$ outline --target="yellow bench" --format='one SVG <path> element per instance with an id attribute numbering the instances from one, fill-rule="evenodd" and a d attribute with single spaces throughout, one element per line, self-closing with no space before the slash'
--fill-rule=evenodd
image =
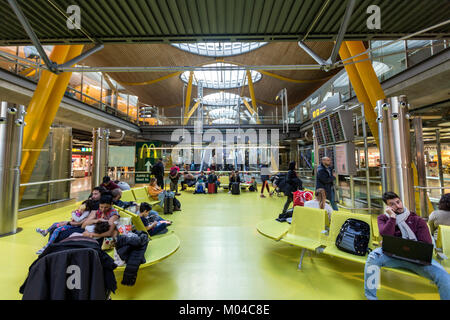
<path id="1" fill-rule="evenodd" d="M 146 202 L 152 205 L 160 205 L 160 201 L 158 200 L 154 200 L 149 196 L 147 191 L 147 187 L 142 187 L 138 188 L 131 189 L 131 190 L 133 193 L 135 200 L 137 203 Z"/>
<path id="2" fill-rule="evenodd" d="M 150 237 L 149 235 L 150 240 L 148 244 L 147 249 L 145 253 L 145 258 L 146 262 L 140 265 L 140 268 L 144 268 L 150 266 L 163 260 L 167 258 L 173 254 L 177 251 L 180 245 L 180 240 L 173 232 L 171 233 L 165 234 L 160 237 Z M 148 233 L 139 216 L 123 209 L 116 207 L 119 211 L 120 217 L 130 217 L 137 230 L 144 231 Z M 124 271 L 126 266 L 121 266 L 116 268 L 117 271 Z M 107 253 L 114 259 L 114 251 L 111 250 Z"/>
<path id="3" fill-rule="evenodd" d="M 287 223 L 282 223 L 273 219 L 269 220 L 265 220 L 258 223 L 257 227 L 257 231 L 264 236 L 265 236 L 274 240 L 278 241 L 289 231 L 290 225 L 286 222 Z"/>
<path id="4" fill-rule="evenodd" d="M 121 200 L 124 201 L 128 202 L 131 201 L 136 201 L 133 193 L 132 190 L 125 190 L 127 191 L 122 191 L 122 193 Z"/>
<path id="5" fill-rule="evenodd" d="M 450 259 L 449 261 L 450 253 L 450 226 L 446 226 L 440 225 L 438 229 L 438 237 L 436 242 L 437 252 L 437 259 L 445 269 L 449 272 L 450 272 Z"/>
<path id="6" fill-rule="evenodd" d="M 322 244 L 322 236 L 325 232 L 326 218 L 327 214 L 325 210 L 299 206 L 294 207 L 291 225 L 288 231 L 281 239 L 282 242 L 297 246 L 302 248 L 298 269 L 301 269 L 302 262 L 304 255 L 307 250 L 316 251 Z"/>

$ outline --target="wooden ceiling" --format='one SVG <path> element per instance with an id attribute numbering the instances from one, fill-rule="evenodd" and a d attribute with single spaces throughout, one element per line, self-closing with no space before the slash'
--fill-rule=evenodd
<path id="1" fill-rule="evenodd" d="M 216 58 L 197 55 L 179 49 L 168 44 L 119 44 L 115 45 L 106 45 L 104 49 L 85 59 L 83 63 L 89 66 L 191 66 L 216 62 Z M 324 79 L 320 81 L 302 84 L 286 81 L 263 75 L 260 81 L 254 83 L 255 93 L 258 104 L 262 106 L 265 114 L 270 113 L 275 103 L 276 94 L 285 87 L 288 93 L 288 103 L 291 108 L 306 98 L 318 88 L 331 76 L 340 70 L 334 70 L 329 72 L 321 71 L 272 71 L 276 74 L 293 79 L 305 80 Z M 256 50 L 236 56 L 224 57 L 224 62 L 236 63 L 246 65 L 288 65 L 317 64 L 314 60 L 300 48 L 296 42 L 272 42 Z M 183 102 L 183 90 L 184 82 L 177 76 L 149 85 L 123 85 L 128 90 L 139 97 L 139 101 L 165 108 L 164 114 L 168 116 L 180 116 L 180 108 Z M 134 73 L 108 73 L 112 78 L 120 82 L 142 82 L 157 79 L 168 74 L 163 72 L 138 72 Z M 307 45 L 321 57 L 327 59 L 331 53 L 333 42 L 307 42 Z M 226 91 L 241 94 L 241 89 L 234 88 Z M 243 95 L 250 97 L 248 86 L 244 88 Z M 215 92 L 218 90 L 204 89 L 204 95 Z M 192 95 L 194 99 L 197 95 L 197 89 L 194 85 Z"/>

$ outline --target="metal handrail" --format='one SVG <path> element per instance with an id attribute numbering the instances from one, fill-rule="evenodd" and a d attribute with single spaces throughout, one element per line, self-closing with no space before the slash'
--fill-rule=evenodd
<path id="1" fill-rule="evenodd" d="M 70 178 L 66 179 L 53 180 L 45 181 L 35 182 L 20 184 L 20 188 L 21 187 L 36 185 L 46 184 L 53 183 L 64 182 L 68 181 L 72 181 L 77 180 L 74 178 Z"/>
<path id="2" fill-rule="evenodd" d="M 445 189 L 450 189 L 450 186 L 446 187 L 426 187 L 418 186 L 414 186 L 415 189 L 442 189 L 440 190 Z"/>

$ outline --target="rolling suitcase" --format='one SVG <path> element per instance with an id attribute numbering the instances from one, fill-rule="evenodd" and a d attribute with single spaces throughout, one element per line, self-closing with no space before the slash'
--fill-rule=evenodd
<path id="1" fill-rule="evenodd" d="M 240 189 L 239 184 L 238 182 L 234 182 L 233 184 L 232 182 L 231 189 L 231 193 L 235 195 L 239 195 L 240 193 Z"/>
<path id="2" fill-rule="evenodd" d="M 217 193 L 216 184 L 214 183 L 208 183 L 208 193 Z"/>
<path id="3" fill-rule="evenodd" d="M 170 192 L 166 192 L 166 194 L 164 198 L 164 205 L 163 203 L 164 210 L 164 214 L 173 214 L 174 206 L 174 192 L 168 191 Z"/>

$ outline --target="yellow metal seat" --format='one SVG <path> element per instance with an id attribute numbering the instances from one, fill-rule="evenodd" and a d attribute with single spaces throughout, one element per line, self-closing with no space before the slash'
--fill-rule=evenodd
<path id="1" fill-rule="evenodd" d="M 155 200 L 149 196 L 147 191 L 147 187 L 141 187 L 139 188 L 135 188 L 131 189 L 134 195 L 135 199 L 135 200 L 137 203 L 146 202 L 152 205 L 159 205 L 160 203 L 160 201 L 159 200 Z"/>
<path id="2" fill-rule="evenodd" d="M 180 240 L 173 232 L 169 232 L 160 236 L 152 237 L 149 236 L 150 240 L 148 244 L 147 249 L 145 253 L 145 258 L 146 262 L 140 265 L 140 268 L 144 268 L 159 262 L 167 258 L 177 251 L 180 245 Z M 134 226 L 135 226 L 136 230 L 148 232 L 139 216 L 116 206 L 114 207 L 118 210 L 121 217 L 130 217 Z M 126 266 L 121 266 L 114 269 L 118 271 L 123 271 Z M 114 257 L 114 250 L 111 250 L 107 253 L 112 257 Z"/>
<path id="3" fill-rule="evenodd" d="M 258 232 L 263 235 L 274 240 L 279 241 L 288 231 L 290 227 L 290 226 L 287 222 L 283 223 L 275 220 L 276 219 L 272 219 L 268 220 L 265 220 L 258 223 L 257 227 L 256 227 Z"/>
<path id="4" fill-rule="evenodd" d="M 299 206 L 295 206 L 293 214 L 292 221 L 289 231 L 282 237 L 281 241 L 290 244 L 312 250 L 314 250 L 322 245 L 321 240 L 322 235 L 325 230 L 326 217 L 326 211 L 319 209 Z"/>
<path id="5" fill-rule="evenodd" d="M 436 247 L 438 248 L 438 252 L 437 256 L 438 260 L 445 269 L 449 272 L 450 272 L 450 226 L 448 226 L 440 225 L 438 229 L 438 237 L 436 243 Z"/>
<path id="6" fill-rule="evenodd" d="M 371 215 L 367 214 L 361 214 L 338 211 L 334 211 L 332 217 L 331 216 L 330 231 L 329 236 L 327 237 L 325 242 L 322 244 L 326 246 L 322 253 L 340 258 L 360 263 L 365 264 L 367 258 L 367 254 L 363 256 L 354 255 L 343 251 L 337 248 L 335 242 L 338 235 L 342 226 L 346 220 L 351 218 L 360 220 L 366 222 L 372 229 Z M 370 250 L 374 248 L 372 242 L 372 231 L 370 233 L 369 246 Z"/>
<path id="7" fill-rule="evenodd" d="M 227 189 L 229 188 L 229 176 L 225 175 L 219 177 L 220 185 L 222 188 Z"/>
<path id="8" fill-rule="evenodd" d="M 121 200 L 124 201 L 128 202 L 131 201 L 136 201 L 136 200 L 132 191 L 133 190 L 125 190 L 127 191 L 122 191 L 122 193 Z"/>
<path id="9" fill-rule="evenodd" d="M 326 218 L 327 214 L 325 210 L 300 206 L 296 206 L 294 209 L 291 225 L 288 231 L 281 239 L 281 241 L 289 244 L 303 248 L 298 267 L 301 270 L 302 261 L 306 250 L 316 251 L 322 245 L 322 237 L 325 232 Z"/>

